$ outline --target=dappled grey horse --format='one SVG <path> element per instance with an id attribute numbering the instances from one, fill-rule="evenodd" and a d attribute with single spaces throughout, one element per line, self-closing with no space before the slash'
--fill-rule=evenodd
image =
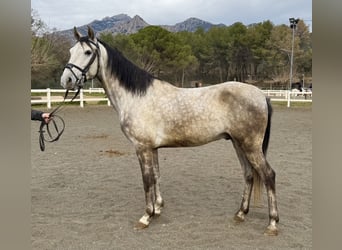
<path id="1" fill-rule="evenodd" d="M 85 81 L 97 77 L 102 84 L 111 103 L 118 113 L 121 128 L 126 137 L 133 143 L 140 163 L 145 194 L 146 204 L 145 212 L 135 227 L 139 229 L 147 227 L 155 215 L 160 215 L 164 203 L 160 190 L 160 177 L 158 161 L 158 148 L 173 147 L 199 146 L 220 139 L 231 140 L 238 156 L 244 174 L 245 184 L 241 205 L 234 217 L 236 221 L 243 221 L 248 213 L 252 189 L 258 193 L 263 185 L 266 187 L 269 211 L 269 223 L 265 231 L 266 235 L 278 235 L 278 230 L 276 225 L 279 219 L 276 200 L 275 183 L 275 173 L 266 160 L 266 152 L 269 140 L 272 109 L 269 101 L 259 89 L 253 86 L 238 82 L 228 82 L 201 88 L 178 88 L 164 81 L 157 79 L 128 60 L 117 50 L 110 47 L 104 42 L 96 38 L 92 29 L 88 26 L 88 35 L 83 37 L 79 33 L 74 27 L 74 34 L 77 42 L 70 50 L 70 58 L 61 77 L 61 85 L 66 89 L 80 89 Z"/>

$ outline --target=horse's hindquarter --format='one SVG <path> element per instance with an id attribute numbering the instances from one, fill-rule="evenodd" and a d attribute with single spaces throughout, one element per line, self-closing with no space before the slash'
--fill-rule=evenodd
<path id="1" fill-rule="evenodd" d="M 229 107 L 228 122 L 229 126 L 226 131 L 237 141 L 249 146 L 260 146 L 263 141 L 268 120 L 268 110 L 266 98 L 263 92 L 256 87 L 248 84 L 238 83 L 227 84 L 227 88 L 225 88 L 221 91 L 219 96 L 220 102 L 227 107 Z"/>

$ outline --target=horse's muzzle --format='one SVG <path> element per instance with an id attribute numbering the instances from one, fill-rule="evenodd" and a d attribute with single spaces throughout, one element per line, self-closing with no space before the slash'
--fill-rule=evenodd
<path id="1" fill-rule="evenodd" d="M 71 90 L 76 88 L 76 80 L 74 76 L 69 74 L 66 73 L 68 72 L 64 72 L 62 76 L 61 77 L 60 83 L 63 88 L 66 89 Z"/>

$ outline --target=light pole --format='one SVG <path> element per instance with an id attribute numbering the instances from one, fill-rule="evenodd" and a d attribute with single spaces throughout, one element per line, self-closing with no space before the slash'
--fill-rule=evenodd
<path id="1" fill-rule="evenodd" d="M 296 27 L 299 21 L 298 17 L 297 19 L 293 18 L 289 18 L 290 23 L 290 27 L 292 30 L 292 47 L 291 51 L 290 68 L 290 76 L 288 97 L 287 107 L 290 107 L 290 94 L 292 83 L 292 77 L 293 59 L 294 41 L 294 36 Z"/>

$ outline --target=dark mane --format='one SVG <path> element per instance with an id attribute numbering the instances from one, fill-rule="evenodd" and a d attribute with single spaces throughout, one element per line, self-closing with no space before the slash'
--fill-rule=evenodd
<path id="1" fill-rule="evenodd" d="M 108 68 L 113 76 L 118 77 L 120 85 L 130 92 L 134 94 L 140 95 L 144 95 L 149 87 L 152 83 L 154 78 L 151 74 L 134 64 L 126 58 L 124 56 L 120 51 L 115 48 L 111 47 L 104 42 L 98 39 L 99 42 L 106 48 L 108 55 Z"/>

